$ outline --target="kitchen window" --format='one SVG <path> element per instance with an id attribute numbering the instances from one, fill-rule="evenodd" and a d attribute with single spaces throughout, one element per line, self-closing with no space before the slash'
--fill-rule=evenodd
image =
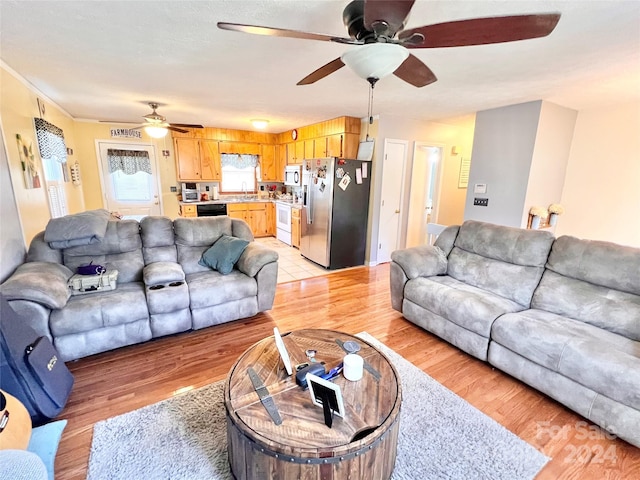
<path id="1" fill-rule="evenodd" d="M 221 154 L 222 178 L 220 188 L 222 192 L 242 192 L 255 193 L 257 190 L 256 186 L 257 170 L 259 168 L 258 155 Z"/>

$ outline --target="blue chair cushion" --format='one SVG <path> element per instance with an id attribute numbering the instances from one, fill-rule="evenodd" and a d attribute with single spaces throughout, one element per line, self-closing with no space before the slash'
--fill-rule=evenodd
<path id="1" fill-rule="evenodd" d="M 45 466 L 50 480 L 54 480 L 54 468 L 55 458 L 62 433 L 67 424 L 67 420 L 60 420 L 43 425 L 32 429 L 31 438 L 27 450 L 38 455 L 43 462 Z"/>

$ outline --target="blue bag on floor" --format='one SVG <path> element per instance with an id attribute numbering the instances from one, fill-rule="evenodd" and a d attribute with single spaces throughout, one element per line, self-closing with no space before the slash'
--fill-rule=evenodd
<path id="1" fill-rule="evenodd" d="M 74 382 L 74 378 L 47 337 L 39 336 L 20 315 L 13 310 L 4 296 L 0 295 L 0 388 L 20 400 L 29 412 L 34 426 L 40 425 L 57 416 L 65 406 Z"/>

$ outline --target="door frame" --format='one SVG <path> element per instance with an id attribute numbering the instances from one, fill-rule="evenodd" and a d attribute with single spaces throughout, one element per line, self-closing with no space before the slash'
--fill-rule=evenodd
<path id="1" fill-rule="evenodd" d="M 414 141 L 414 145 L 410 178 L 410 186 L 407 210 L 407 218 L 406 229 L 408 233 L 411 209 L 411 190 L 413 186 L 413 174 L 416 162 L 417 155 L 430 155 L 426 150 L 430 148 L 437 148 L 440 152 L 440 157 L 438 166 L 436 172 L 436 176 L 434 184 L 433 201 L 436 207 L 432 209 L 431 222 L 436 223 L 439 216 L 440 204 L 440 199 L 442 187 L 446 145 L 436 142 L 418 141 Z M 408 241 L 408 234 L 405 240 L 405 249 Z M 425 226 L 425 234 L 426 232 L 426 224 Z"/>
<path id="2" fill-rule="evenodd" d="M 164 215 L 164 210 L 159 169 L 156 147 L 153 143 L 135 143 L 130 141 L 106 139 L 96 139 L 95 141 L 97 165 L 99 172 L 100 184 L 102 191 L 102 198 L 103 208 L 107 209 L 108 204 L 107 197 L 107 190 L 106 181 L 104 177 L 101 153 L 100 148 L 101 143 L 117 144 L 123 147 L 127 146 L 136 147 L 149 147 L 153 152 L 153 161 L 156 174 L 155 183 L 157 194 L 158 205 L 160 210 L 160 215 Z"/>

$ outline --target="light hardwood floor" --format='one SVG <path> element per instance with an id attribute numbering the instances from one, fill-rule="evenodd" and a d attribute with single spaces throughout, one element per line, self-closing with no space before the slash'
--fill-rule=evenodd
<path id="1" fill-rule="evenodd" d="M 223 379 L 239 355 L 249 346 L 272 333 L 274 325 L 284 332 L 304 327 L 334 329 L 352 333 L 366 331 L 406 358 L 448 388 L 553 459 L 540 473 L 537 479 L 640 479 L 640 450 L 620 440 L 608 438 L 584 419 L 546 396 L 454 347 L 407 321 L 390 306 L 388 264 L 371 268 L 355 268 L 318 277 L 278 285 L 274 309 L 253 318 L 168 337 L 75 361 L 68 364 L 76 379 L 70 401 L 60 417 L 68 420 L 56 461 L 56 479 L 85 479 L 94 423 L 154 403 L 185 391 Z"/>

